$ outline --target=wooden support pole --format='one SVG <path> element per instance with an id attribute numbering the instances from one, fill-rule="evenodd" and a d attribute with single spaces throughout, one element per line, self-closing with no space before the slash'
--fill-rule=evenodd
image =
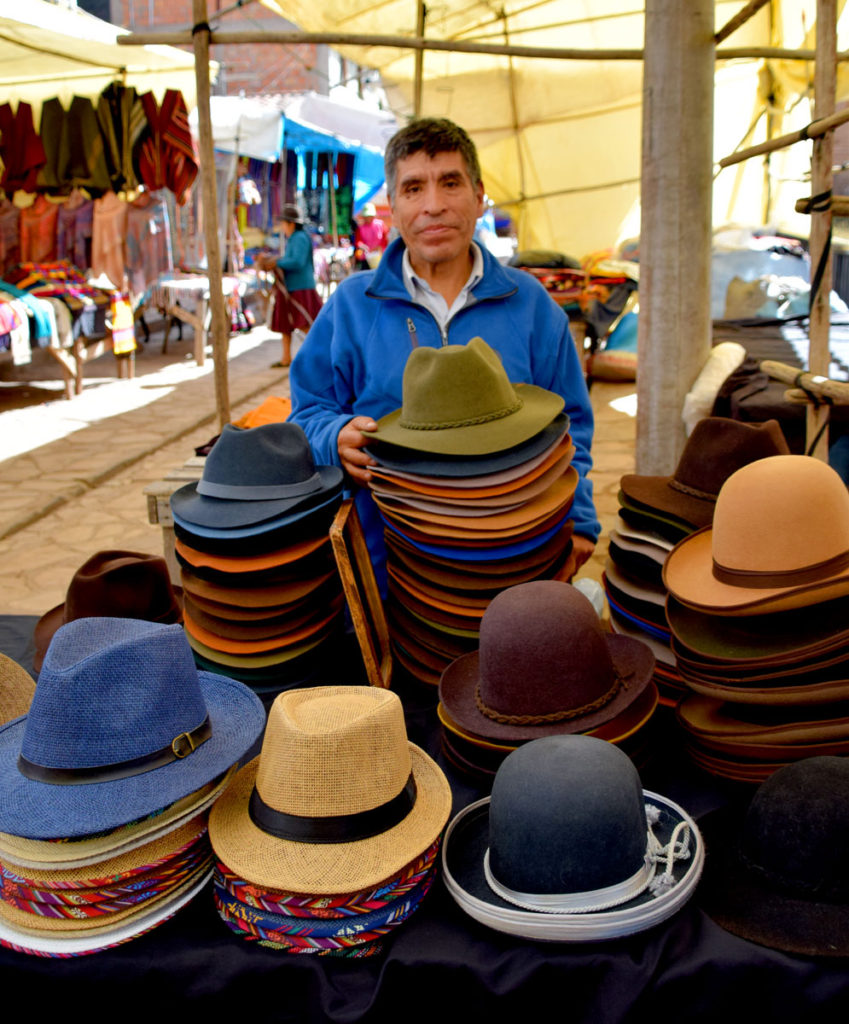
<path id="1" fill-rule="evenodd" d="M 717 32 L 714 38 L 715 44 L 719 44 L 752 17 L 771 0 L 750 0 L 750 2 L 733 17 Z"/>
<path id="2" fill-rule="evenodd" d="M 809 346 L 808 369 L 815 374 L 827 376 L 829 367 L 830 297 L 832 278 L 832 264 L 830 248 L 832 213 L 830 207 L 811 214 L 810 247 L 812 286 L 809 329 Z M 836 0 L 817 0 L 816 42 L 817 46 L 817 60 L 815 72 L 815 117 L 819 120 L 827 119 L 834 113 L 836 93 Z M 811 169 L 811 192 L 815 196 L 832 191 L 833 135 L 829 130 L 814 139 Z M 809 405 L 806 422 L 807 444 L 822 431 L 812 455 L 824 461 L 828 460 L 828 406 Z M 823 266 L 820 286 L 814 292 L 816 270 Z"/>
<path id="3" fill-rule="evenodd" d="M 823 136 L 834 128 L 849 120 L 849 107 L 836 113 L 817 119 L 801 130 L 784 135 L 736 152 L 718 161 L 720 167 L 726 167 L 743 161 L 752 157 L 778 150 L 808 139 L 812 140 Z"/>
<path id="4" fill-rule="evenodd" d="M 711 192 L 714 67 L 714 5 L 712 0 L 646 0 L 643 94 L 641 266 L 637 383 L 638 401 L 636 463 L 639 474 L 666 475 L 673 471 L 685 441 L 681 412 L 685 395 L 707 359 L 711 338 L 710 301 Z"/>
<path id="5" fill-rule="evenodd" d="M 313 43 L 340 46 L 382 47 L 405 50 L 427 50 L 563 60 L 590 61 L 640 61 L 644 59 L 644 49 L 584 49 L 479 43 L 431 38 L 423 39 L 402 35 L 397 36 L 328 32 L 242 30 L 238 31 L 213 31 L 209 42 L 216 45 L 263 44 L 297 45 Z M 738 47 L 715 51 L 715 60 L 748 59 L 777 59 L 815 61 L 816 53 L 812 50 L 772 47 Z M 119 45 L 191 45 L 192 40 L 190 31 L 170 32 L 136 32 L 117 38 Z M 849 51 L 841 51 L 837 56 L 838 61 L 849 61 Z"/>
<path id="6" fill-rule="evenodd" d="M 824 204 L 831 210 L 832 216 L 849 216 L 849 197 L 845 196 L 832 196 L 830 200 L 824 200 Z M 812 214 L 813 212 L 810 207 L 810 197 L 795 201 L 795 212 L 805 214 Z"/>
<path id="7" fill-rule="evenodd" d="M 423 49 L 416 49 L 414 61 L 414 87 L 413 104 L 414 118 L 419 119 L 422 114 L 423 72 L 423 59 L 424 53 Z M 426 8 L 423 0 L 417 0 L 416 38 L 423 41 L 425 29 L 426 13 Z"/>
<path id="8" fill-rule="evenodd" d="M 210 292 L 211 332 L 213 348 L 215 400 L 220 428 L 230 421 L 230 409 L 227 360 L 229 343 L 230 323 L 223 296 L 222 268 L 218 231 L 217 198 L 214 151 L 210 109 L 209 43 L 210 35 L 207 19 L 207 0 L 192 0 L 195 29 L 193 38 L 197 87 L 199 153 L 208 280 Z"/>

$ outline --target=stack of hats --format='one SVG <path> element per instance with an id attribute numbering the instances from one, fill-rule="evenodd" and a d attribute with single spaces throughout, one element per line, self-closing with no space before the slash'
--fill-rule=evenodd
<path id="1" fill-rule="evenodd" d="M 761 782 L 779 767 L 813 755 L 849 755 L 849 634 L 846 624 L 849 607 L 849 493 L 837 473 L 825 464 L 807 456 L 781 455 L 751 463 L 734 473 L 721 488 L 712 527 L 700 530 L 674 548 L 664 567 L 664 581 L 670 593 L 668 613 L 679 672 L 691 692 L 677 709 L 692 759 L 711 773 L 737 781 Z"/>
<path id="2" fill-rule="evenodd" d="M 238 681 L 197 671 L 181 626 L 105 617 L 79 619 L 58 629 L 47 652 L 29 713 L 0 728 L 0 943 L 25 953 L 64 957 L 90 953 L 117 945 L 162 923 L 199 891 L 211 873 L 211 852 L 207 835 L 207 809 L 223 788 L 233 768 L 257 740 L 265 720 L 260 700 Z"/>
<path id="3" fill-rule="evenodd" d="M 686 691 L 670 647 L 670 631 L 664 610 L 667 594 L 662 578 L 662 568 L 674 544 L 711 523 L 717 497 L 724 480 L 749 462 L 790 451 L 775 419 L 757 425 L 716 417 L 699 420 L 688 439 L 674 474 L 666 477 L 627 474 L 622 477 L 620 487 L 620 526 L 610 531 L 607 563 L 603 579 L 610 612 L 611 627 L 618 633 L 635 637 L 650 645 L 656 657 L 655 677 L 663 703 L 674 706 Z"/>
<path id="4" fill-rule="evenodd" d="M 451 793 L 442 771 L 422 750 L 407 741 L 401 702 L 390 690 L 357 686 L 329 686 L 285 692 L 272 704 L 261 755 L 240 771 L 216 804 L 210 817 L 210 836 L 216 856 L 215 902 L 222 920 L 241 938 L 292 953 L 364 957 L 380 951 L 382 939 L 414 913 L 434 881 L 441 832 L 450 814 Z"/>
<path id="5" fill-rule="evenodd" d="M 704 862 L 704 848 L 698 828 L 682 808 L 667 798 L 642 790 L 639 775 L 628 757 L 609 743 L 586 736 L 553 736 L 532 742 L 510 755 L 497 772 L 491 797 L 470 804 L 453 819 L 444 837 L 443 860 L 445 885 L 462 910 L 491 929 L 530 939 L 580 942 L 613 939 L 641 932 L 669 918 L 684 906 L 695 890 Z"/>
<path id="6" fill-rule="evenodd" d="M 170 497 L 184 597 L 184 623 L 198 666 L 237 678 L 263 694 L 276 694 L 281 688 L 306 680 L 326 653 L 343 620 L 343 597 L 327 530 L 341 502 L 342 472 L 337 466 L 315 466 L 309 445 L 301 428 L 291 423 L 271 423 L 246 430 L 227 424 L 207 458 L 201 480 L 181 487 Z"/>
<path id="7" fill-rule="evenodd" d="M 479 337 L 462 346 L 413 349 L 404 371 L 402 408 L 380 419 L 368 451 L 379 464 L 370 468 L 372 494 L 384 520 L 389 592 L 388 615 L 393 648 L 399 662 L 416 678 L 435 685 L 452 659 L 476 647 L 482 616 L 491 599 L 505 587 L 535 579 L 555 578 L 563 571 L 571 552 L 572 521 L 568 517 L 579 475 L 570 464 L 574 451 L 561 396 L 528 384 L 511 384 L 497 354 Z"/>
<path id="8" fill-rule="evenodd" d="M 451 764 L 476 778 L 491 778 L 505 758 L 520 745 L 544 736 L 584 732 L 625 747 L 632 756 L 639 756 L 659 696 L 652 680 L 654 658 L 648 647 L 636 639 L 605 633 L 590 601 L 572 585 L 560 581 L 542 580 L 514 586 L 495 597 L 482 618 L 479 649 L 455 660 L 444 672 L 440 681 L 438 713 L 443 727 L 443 749 Z"/>
<path id="9" fill-rule="evenodd" d="M 62 625 L 80 618 L 104 616 L 137 619 L 170 624 L 182 622 L 180 596 L 172 585 L 167 565 L 162 557 L 139 552 L 123 550 L 104 550 L 94 554 L 76 571 L 68 587 L 64 602 L 51 609 L 38 620 L 34 632 L 35 653 L 33 663 L 35 671 L 39 672 L 52 637 Z"/>

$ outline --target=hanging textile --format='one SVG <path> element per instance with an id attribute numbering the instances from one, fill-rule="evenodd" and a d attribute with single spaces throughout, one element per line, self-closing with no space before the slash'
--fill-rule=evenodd
<path id="1" fill-rule="evenodd" d="M 45 152 L 41 141 L 34 128 L 31 105 L 20 101 L 14 113 L 9 103 L 0 104 L 0 152 L 4 165 L 4 172 L 0 184 L 9 195 L 19 189 L 29 192 L 35 191 L 39 169 L 45 164 Z"/>
<path id="2" fill-rule="evenodd" d="M 135 89 L 113 83 L 106 87 L 98 100 L 97 117 L 104 142 L 104 155 L 112 189 L 116 192 L 135 189 L 139 183 L 133 163 L 134 152 L 146 127 L 145 113 L 140 99 Z"/>
<path id="3" fill-rule="evenodd" d="M 197 160 L 189 126 L 187 109 L 181 93 L 176 90 L 166 90 L 161 107 L 157 107 L 156 99 L 150 91 L 141 97 L 143 109 L 148 121 L 148 129 L 138 147 L 136 157 L 140 180 L 152 191 L 166 186 L 173 192 L 179 205 L 184 204 L 198 172 Z"/>
<path id="4" fill-rule="evenodd" d="M 57 228 L 57 259 L 68 259 L 74 266 L 81 270 L 88 269 L 91 265 L 94 204 L 92 200 L 86 200 L 80 191 L 75 190 L 67 202 L 62 205 L 59 210 Z"/>
<path id="5" fill-rule="evenodd" d="M 167 206 L 162 193 L 143 192 L 128 206 L 127 215 L 126 259 L 131 294 L 140 295 L 160 274 L 173 271 L 173 262 L 170 227 Z"/>
<path id="6" fill-rule="evenodd" d="M 50 202 L 44 195 L 39 195 L 33 204 L 20 212 L 20 253 L 22 261 L 39 262 L 50 261 L 56 259 L 56 239 L 58 214 L 59 210 L 57 205 Z"/>

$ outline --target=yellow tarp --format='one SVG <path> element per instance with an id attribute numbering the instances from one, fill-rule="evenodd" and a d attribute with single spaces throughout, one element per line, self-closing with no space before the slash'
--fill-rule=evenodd
<path id="1" fill-rule="evenodd" d="M 479 149 L 487 193 L 513 214 L 519 226 L 520 247 L 554 248 L 579 258 L 639 232 L 642 61 L 569 61 L 427 51 L 423 59 L 423 114 L 450 117 L 470 131 Z M 582 49 L 642 49 L 644 35 L 643 2 L 632 0 L 444 0 L 427 4 L 426 38 Z M 808 99 L 814 64 L 749 58 L 717 62 L 714 149 L 716 160 L 738 148 L 800 127 L 812 119 Z M 714 223 L 759 224 L 767 220 L 806 235 L 809 221 L 792 213 L 793 202 L 811 191 L 804 177 L 810 165 L 810 144 L 801 144 L 765 163 L 762 157 L 717 174 L 714 193 Z M 261 0 L 304 30 L 379 35 L 415 35 L 417 3 L 411 0 Z M 773 0 L 719 47 L 776 46 L 814 49 L 816 0 Z M 380 71 L 399 120 L 412 114 L 415 58 L 410 50 L 333 46 L 350 59 Z M 717 0 L 715 22 L 718 29 L 745 6 L 744 0 Z M 837 48 L 849 49 L 849 25 L 841 12 Z M 849 81 L 843 68 L 838 78 L 838 98 L 849 98 Z"/>

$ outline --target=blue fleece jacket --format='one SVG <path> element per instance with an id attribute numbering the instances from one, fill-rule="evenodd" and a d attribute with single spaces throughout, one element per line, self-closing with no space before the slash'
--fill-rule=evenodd
<path id="1" fill-rule="evenodd" d="M 431 312 L 412 301 L 402 279 L 403 243 L 399 238 L 389 245 L 378 268 L 346 278 L 321 310 L 291 368 L 292 420 L 303 427 L 319 464 L 340 465 L 336 441 L 341 428 L 357 414 L 377 419 L 401 406 L 403 372 L 414 341 L 419 345 L 465 344 L 478 335 L 500 354 L 510 381 L 534 384 L 564 396 L 575 452 L 573 462 L 580 476 L 572 511 L 576 532 L 595 541 L 600 530 L 592 499 L 592 486 L 586 475 L 591 466 L 592 411 L 577 352 L 568 328 L 568 318 L 532 276 L 514 268 L 503 267 L 483 248 L 484 275 L 472 291 L 475 302 L 454 314 L 443 335 Z M 371 497 L 363 491 L 356 501 L 376 569 L 382 558 L 382 525 Z"/>

